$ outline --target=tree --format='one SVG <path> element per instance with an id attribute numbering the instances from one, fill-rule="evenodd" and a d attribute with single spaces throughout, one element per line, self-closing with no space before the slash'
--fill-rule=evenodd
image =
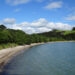
<path id="1" fill-rule="evenodd" d="M 0 25 L 0 29 L 4 30 L 5 28 L 6 30 L 6 26 L 2 25 Z"/>
<path id="2" fill-rule="evenodd" d="M 72 30 L 75 30 L 75 27 L 73 27 Z"/>

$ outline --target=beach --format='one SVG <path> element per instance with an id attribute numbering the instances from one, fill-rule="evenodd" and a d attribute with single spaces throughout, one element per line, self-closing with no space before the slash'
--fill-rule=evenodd
<path id="1" fill-rule="evenodd" d="M 42 43 L 33 43 L 33 44 L 21 46 L 19 46 L 11 48 L 4 49 L 0 50 L 0 73 L 2 71 L 3 67 L 12 57 L 16 55 L 20 52 L 24 50 L 26 50 L 31 47 L 37 45 L 44 44 Z"/>

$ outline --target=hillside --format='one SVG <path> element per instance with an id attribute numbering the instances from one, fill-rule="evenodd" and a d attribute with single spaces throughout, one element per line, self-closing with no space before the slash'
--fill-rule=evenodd
<path id="1" fill-rule="evenodd" d="M 70 31 L 65 31 L 55 30 L 48 32 L 36 34 L 30 34 L 32 35 L 27 34 L 23 31 L 21 30 L 7 29 L 4 25 L 0 25 L 0 49 L 3 48 L 5 48 L 11 46 L 21 45 L 34 43 L 43 42 L 57 41 L 69 41 L 73 40 L 71 41 L 75 40 L 75 30 L 74 29 Z"/>

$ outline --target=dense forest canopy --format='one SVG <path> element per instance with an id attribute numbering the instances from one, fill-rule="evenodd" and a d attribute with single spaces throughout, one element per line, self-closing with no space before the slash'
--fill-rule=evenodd
<path id="1" fill-rule="evenodd" d="M 45 42 L 56 41 L 66 41 L 67 39 L 67 41 L 71 40 L 75 40 L 75 27 L 72 27 L 74 28 L 70 31 L 63 31 L 57 30 L 53 30 L 49 32 L 42 33 L 36 34 L 30 34 L 32 35 L 27 34 L 23 31 L 21 30 L 7 29 L 7 27 L 3 25 L 0 25 L 0 44 L 1 44 L 5 43 L 3 44 L 11 43 L 15 43 L 19 45 L 28 44 L 41 42 Z"/>

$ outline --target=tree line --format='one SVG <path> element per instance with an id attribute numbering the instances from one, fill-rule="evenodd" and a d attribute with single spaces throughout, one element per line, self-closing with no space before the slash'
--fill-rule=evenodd
<path id="1" fill-rule="evenodd" d="M 63 31 L 57 30 L 53 30 L 49 32 L 42 33 L 36 34 L 32 34 L 30 35 L 25 33 L 24 31 L 20 30 L 9 29 L 5 26 L 4 25 L 0 25 L 0 44 L 14 43 L 20 45 L 29 44 L 33 43 L 44 42 L 57 41 L 63 41 L 67 40 L 67 41 L 71 40 L 75 40 L 75 27 L 72 27 L 74 28 L 70 31 Z"/>

